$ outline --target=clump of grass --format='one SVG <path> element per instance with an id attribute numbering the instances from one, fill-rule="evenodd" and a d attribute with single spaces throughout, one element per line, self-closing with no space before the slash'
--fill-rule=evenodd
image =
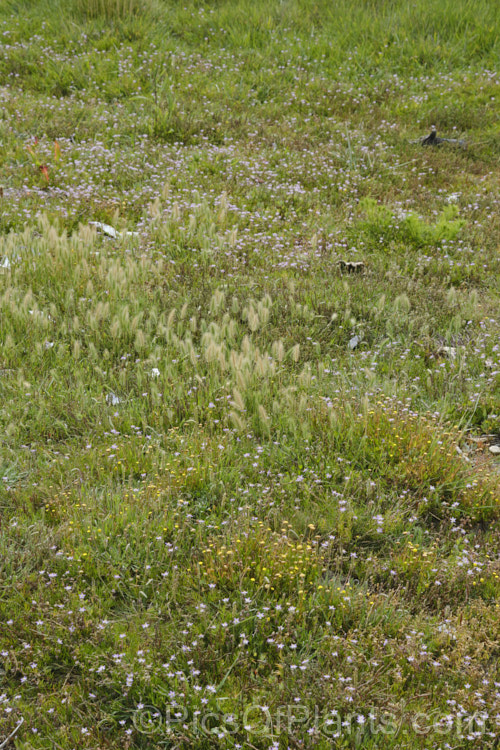
<path id="1" fill-rule="evenodd" d="M 128 19 L 146 13 L 151 9 L 152 5 L 150 0 L 73 0 L 74 7 L 77 12 L 90 19 L 104 19 L 110 21 L 114 21 L 124 19 Z"/>

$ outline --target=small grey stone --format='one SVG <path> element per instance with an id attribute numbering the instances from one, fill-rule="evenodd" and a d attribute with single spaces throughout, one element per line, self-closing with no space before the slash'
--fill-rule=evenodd
<path id="1" fill-rule="evenodd" d="M 350 350 L 354 350 L 359 344 L 361 339 L 357 336 L 353 336 L 350 340 L 348 345 Z"/>

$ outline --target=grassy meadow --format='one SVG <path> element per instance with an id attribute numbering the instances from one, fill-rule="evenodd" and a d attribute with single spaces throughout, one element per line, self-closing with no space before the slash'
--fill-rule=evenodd
<path id="1" fill-rule="evenodd" d="M 2 0 L 0 18 L 0 748 L 35 750 L 358 748 L 391 750 L 497 748 L 500 734 L 500 161 L 500 22 L 492 0 L 358 0 Z M 439 135 L 464 142 L 421 146 L 434 125 Z"/>

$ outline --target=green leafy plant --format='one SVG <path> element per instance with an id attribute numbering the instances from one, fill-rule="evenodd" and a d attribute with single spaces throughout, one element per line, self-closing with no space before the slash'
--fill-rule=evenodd
<path id="1" fill-rule="evenodd" d="M 447 206 L 443 209 L 435 223 L 427 222 L 416 214 L 412 212 L 402 212 L 395 214 L 388 206 L 378 204 L 373 198 L 365 198 L 359 203 L 365 217 L 359 224 L 361 230 L 368 238 L 378 240 L 383 239 L 385 243 L 394 242 L 419 249 L 436 245 L 443 241 L 455 240 L 465 223 L 463 219 L 458 218 L 458 208 L 453 205 Z"/>

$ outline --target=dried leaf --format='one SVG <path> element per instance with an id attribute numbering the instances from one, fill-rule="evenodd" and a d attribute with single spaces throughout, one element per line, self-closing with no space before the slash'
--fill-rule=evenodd
<path id="1" fill-rule="evenodd" d="M 44 164 L 39 166 L 39 169 L 42 173 L 48 185 L 49 181 L 49 174 L 48 167 Z"/>

